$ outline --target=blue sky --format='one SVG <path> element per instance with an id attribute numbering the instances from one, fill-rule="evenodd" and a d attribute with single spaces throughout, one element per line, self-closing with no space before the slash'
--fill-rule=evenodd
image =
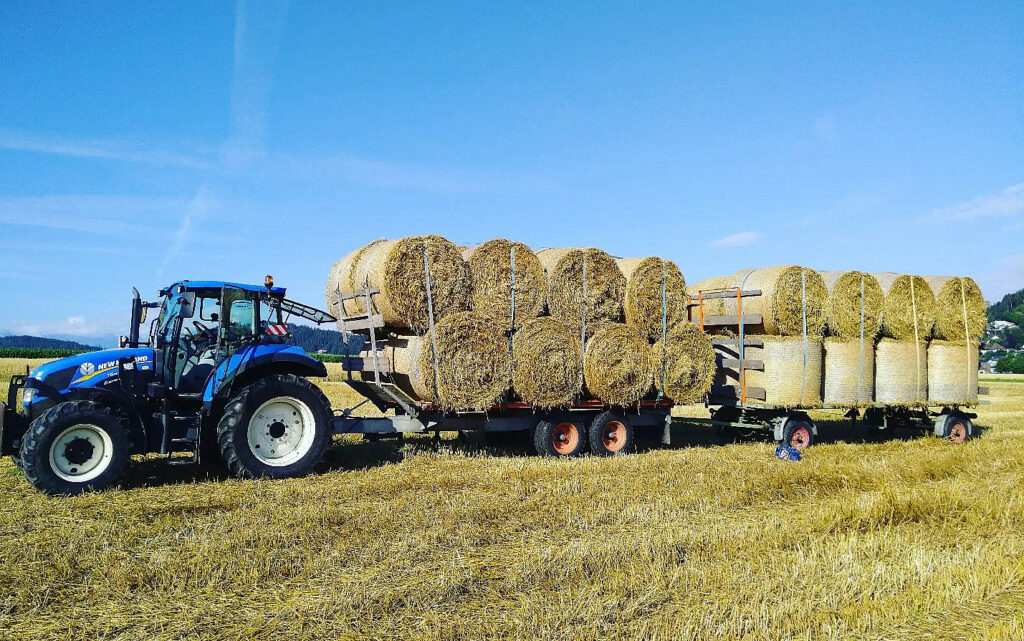
<path id="1" fill-rule="evenodd" d="M 590 245 L 620 256 L 661 255 L 676 260 L 690 282 L 754 265 L 797 263 L 817 268 L 966 274 L 976 277 L 990 300 L 1024 285 L 1024 3 L 1001 3 L 330 3 L 324 2 L 46 3 L 5 0 L 0 8 L 0 332 L 106 336 L 125 332 L 130 287 L 149 293 L 178 278 L 218 278 L 258 282 L 269 272 L 298 299 L 320 305 L 327 269 L 337 257 L 377 237 L 433 232 L 465 245 L 496 237 L 516 238 L 534 247 Z"/>

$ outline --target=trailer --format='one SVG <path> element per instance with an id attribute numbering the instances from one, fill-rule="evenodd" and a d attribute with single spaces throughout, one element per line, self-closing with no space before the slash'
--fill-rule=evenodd
<path id="1" fill-rule="evenodd" d="M 375 310 L 373 298 L 380 290 L 365 284 L 358 292 L 340 292 L 335 302 L 338 325 L 349 341 L 350 351 L 341 364 L 347 375 L 346 382 L 365 399 L 357 406 L 336 411 L 333 426 L 336 434 L 360 434 L 369 439 L 394 438 L 413 433 L 433 433 L 438 436 L 442 431 L 490 435 L 519 433 L 532 436 L 533 445 L 538 454 L 558 457 L 576 456 L 586 450 L 598 455 L 611 455 L 633 451 L 638 443 L 669 444 L 673 402 L 665 398 L 646 398 L 626 408 L 613 408 L 595 399 L 583 399 L 565 408 L 546 410 L 517 400 L 509 394 L 499 403 L 484 411 L 445 412 L 437 404 L 413 398 L 394 382 L 392 364 L 385 354 L 385 348 L 391 337 L 380 332 L 385 327 L 381 315 L 372 311 L 351 315 L 345 313 L 344 301 L 362 299 L 364 310 Z M 365 403 L 370 403 L 386 416 L 380 417 L 355 417 L 352 412 Z"/>
<path id="2" fill-rule="evenodd" d="M 743 299 L 762 295 L 761 291 L 738 288 L 718 288 L 699 291 L 696 296 L 690 296 L 689 319 L 706 331 L 710 328 L 735 328 L 735 337 L 712 337 L 717 367 L 733 369 L 738 372 L 739 385 L 714 385 L 705 400 L 711 418 L 685 417 L 680 421 L 716 427 L 726 438 L 769 436 L 777 442 L 801 450 L 813 445 L 819 431 L 809 412 L 838 412 L 855 426 L 859 424 L 874 430 L 907 429 L 931 433 L 956 443 L 962 443 L 975 434 L 973 420 L 978 415 L 968 410 L 969 404 L 937 404 L 925 402 L 908 406 L 873 403 L 860 407 L 840 406 L 824 404 L 811 407 L 783 407 L 766 404 L 766 390 L 746 384 L 746 372 L 754 370 L 764 371 L 766 364 L 761 360 L 746 358 L 747 347 L 763 347 L 763 339 L 749 335 L 748 326 L 762 324 L 761 314 L 743 313 Z M 707 315 L 703 301 L 735 297 L 736 315 Z M 980 396 L 988 393 L 987 388 L 978 387 Z"/>

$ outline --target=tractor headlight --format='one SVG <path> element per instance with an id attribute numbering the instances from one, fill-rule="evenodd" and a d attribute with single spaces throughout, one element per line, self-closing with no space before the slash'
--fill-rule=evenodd
<path id="1" fill-rule="evenodd" d="M 37 390 L 34 388 L 23 388 L 21 396 L 22 405 L 26 406 L 34 402 L 36 395 Z"/>

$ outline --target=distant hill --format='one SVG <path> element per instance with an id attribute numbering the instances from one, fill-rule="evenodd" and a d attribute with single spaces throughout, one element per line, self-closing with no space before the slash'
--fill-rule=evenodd
<path id="1" fill-rule="evenodd" d="M 296 324 L 289 324 L 289 331 L 293 334 L 295 344 L 310 353 L 315 353 L 321 350 L 329 354 L 345 354 L 345 346 L 342 333 L 338 331 L 322 329 Z"/>
<path id="2" fill-rule="evenodd" d="M 1013 323 L 1019 326 L 1024 324 L 1024 288 L 1014 293 L 1005 295 L 999 302 L 995 303 L 988 308 L 988 320 L 990 323 L 997 320 L 1001 320 Z"/>
<path id="3" fill-rule="evenodd" d="M 75 341 L 40 337 L 24 335 L 14 335 L 12 336 L 0 336 L 0 348 L 20 348 L 94 351 L 103 349 L 97 346 L 83 344 Z"/>

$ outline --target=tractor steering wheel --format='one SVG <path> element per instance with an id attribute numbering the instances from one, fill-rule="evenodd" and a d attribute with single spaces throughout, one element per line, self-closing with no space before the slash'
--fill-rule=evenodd
<path id="1" fill-rule="evenodd" d="M 197 341 L 208 341 L 212 342 L 215 338 L 215 331 L 204 324 L 197 320 L 193 320 L 192 323 L 196 330 L 193 340 Z"/>

